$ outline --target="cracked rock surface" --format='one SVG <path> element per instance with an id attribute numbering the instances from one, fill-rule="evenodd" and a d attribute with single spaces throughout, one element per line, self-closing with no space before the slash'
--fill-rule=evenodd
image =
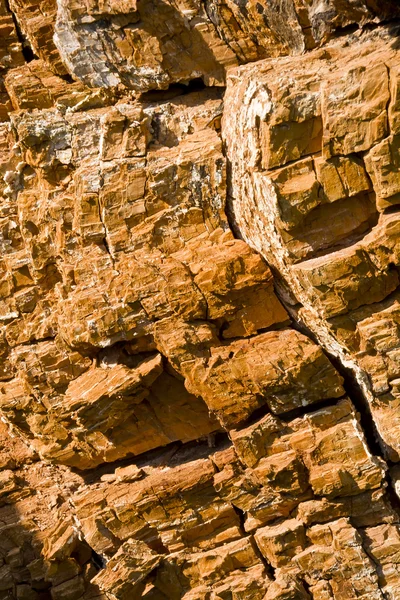
<path id="1" fill-rule="evenodd" d="M 400 8 L 397 1 L 353 0 L 0 0 L 0 539 L 0 600 L 400 600 Z"/>

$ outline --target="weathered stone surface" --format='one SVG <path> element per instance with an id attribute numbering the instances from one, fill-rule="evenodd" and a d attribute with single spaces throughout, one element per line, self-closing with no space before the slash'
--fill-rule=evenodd
<path id="1" fill-rule="evenodd" d="M 384 321 L 382 309 L 394 314 L 397 303 L 398 273 L 397 239 L 398 213 L 385 210 L 395 208 L 398 200 L 398 163 L 396 150 L 397 80 L 398 50 L 390 31 L 384 29 L 357 37 L 350 48 L 340 40 L 321 51 L 314 51 L 304 58 L 282 59 L 279 75 L 275 75 L 273 61 L 242 67 L 230 77 L 226 102 L 241 107 L 225 113 L 223 130 L 232 167 L 232 210 L 238 228 L 246 241 L 260 252 L 280 273 L 285 294 L 289 293 L 293 311 L 319 339 L 326 349 L 351 368 L 369 404 L 383 451 L 391 460 L 399 460 L 398 415 L 395 383 L 399 374 L 395 356 L 399 340 L 389 320 Z M 247 133 L 243 143 L 243 128 Z"/>
<path id="2" fill-rule="evenodd" d="M 12 13 L 11 13 L 5 0 L 1 0 L 0 5 L 0 34 L 1 32 L 0 43 L 0 119 L 2 123 L 8 119 L 8 113 L 12 108 L 10 99 L 4 84 L 4 78 L 8 70 L 19 66 L 24 63 L 24 58 L 22 52 L 22 46 L 19 39 Z M 6 126 L 2 125 L 2 138 L 7 130 Z"/>
<path id="3" fill-rule="evenodd" d="M 56 73 L 62 75 L 67 73 L 57 49 L 53 41 L 54 27 L 57 9 L 57 0 L 10 0 L 9 5 L 24 36 L 35 54 L 42 59 Z"/>
<path id="4" fill-rule="evenodd" d="M 345 557 L 350 539 L 356 539 L 361 549 L 360 534 L 348 524 L 347 518 L 372 530 L 383 522 L 389 527 L 398 518 L 385 499 L 379 496 L 383 473 L 382 465 L 369 453 L 350 403 L 346 401 L 331 409 L 323 409 L 284 424 L 275 417 L 264 418 L 248 428 L 234 432 L 233 443 L 216 450 L 198 446 L 172 452 L 169 458 L 163 453 L 147 461 L 139 458 L 136 470 L 122 478 L 118 470 L 88 484 L 74 495 L 73 503 L 84 537 L 97 552 L 107 556 L 120 556 L 126 539 L 137 539 L 162 556 L 156 571 L 148 581 L 153 594 L 164 593 L 167 598 L 200 598 L 230 586 L 226 591 L 242 590 L 256 598 L 281 593 L 285 586 L 302 594 L 301 580 L 310 576 L 306 557 L 299 567 L 297 559 L 307 552 L 322 552 L 314 532 L 321 525 L 315 525 L 313 519 L 333 525 L 345 523 L 349 533 L 335 543 Z M 260 579 L 264 566 L 259 557 L 257 545 L 267 560 L 281 571 L 275 585 L 266 574 Z M 377 589 L 377 577 L 366 554 L 362 551 L 362 563 L 372 578 L 371 590 Z M 319 485 L 331 473 L 336 489 Z M 243 538 L 237 512 L 245 515 L 244 527 L 247 537 Z M 108 570 L 96 577 L 96 581 L 109 580 Z M 343 586 L 341 573 L 334 577 L 334 585 Z M 310 439 L 319 428 L 320 432 L 313 449 Z M 349 577 L 356 577 L 356 565 L 351 565 Z M 120 567 L 111 558 L 112 571 L 117 572 Z M 297 518 L 288 517 L 297 504 Z M 376 510 L 367 515 L 366 504 Z M 347 494 L 352 495 L 352 501 L 346 504 Z M 340 473 L 335 468 L 335 461 L 342 468 Z M 324 464 L 320 463 L 319 456 L 324 456 Z M 321 505 L 325 495 L 325 510 Z"/>
<path id="5" fill-rule="evenodd" d="M 151 1 L 101 2 L 91 0 L 84 6 L 73 0 L 59 0 L 55 30 L 55 43 L 68 70 L 88 85 L 111 87 L 121 85 L 137 90 L 165 88 L 172 82 L 187 82 L 191 79 L 201 76 L 207 85 L 222 85 L 227 68 L 239 62 L 247 62 L 270 56 L 301 53 L 307 48 L 312 48 L 329 38 L 337 29 L 354 24 L 364 25 L 399 14 L 396 2 L 386 2 L 384 7 L 377 7 L 374 2 L 360 0 L 356 4 L 347 0 L 338 3 L 334 0 L 322 3 L 290 0 L 283 5 L 276 2 L 249 2 L 244 9 L 230 1 L 208 0 L 204 5 L 194 2 L 165 2 L 155 5 Z"/>
<path id="6" fill-rule="evenodd" d="M 104 592 L 110 592 L 110 597 L 131 599 L 133 594 L 140 595 L 144 590 L 144 586 L 140 584 L 154 568 L 157 567 L 161 559 L 159 555 L 151 551 L 145 543 L 132 539 L 128 539 L 120 548 L 104 569 L 93 579 L 93 583 L 98 585 Z"/>
<path id="7" fill-rule="evenodd" d="M 359 597 L 380 599 L 384 597 L 381 590 L 373 562 L 363 548 L 361 536 L 351 525 L 348 519 L 340 519 L 325 525 L 317 525 L 309 529 L 307 534 L 310 546 L 294 558 L 297 568 L 301 569 L 313 595 L 324 593 L 333 598 L 342 596 L 344 598 Z"/>
<path id="8" fill-rule="evenodd" d="M 397 600 L 400 594 L 399 467 L 390 464 L 399 460 L 399 176 L 398 141 L 400 133 L 398 2 L 369 0 L 207 1 L 202 3 L 140 0 L 0 0 L 0 301 L 0 600 L 376 600 Z"/>
<path id="9" fill-rule="evenodd" d="M 91 100 L 79 111 L 81 104 L 60 107 L 60 96 L 54 91 L 43 109 L 19 104 L 12 117 L 19 139 L 25 172 L 17 182 L 16 228 L 21 237 L 6 247 L 4 269 L 10 269 L 3 298 L 5 353 L 10 363 L 2 390 L 2 406 L 8 420 L 26 434 L 42 457 L 83 469 L 180 440 L 184 442 L 207 435 L 219 427 L 202 400 L 190 395 L 171 374 L 164 374 L 152 392 L 154 382 L 140 383 L 140 364 L 149 364 L 146 353 L 155 351 L 154 326 L 170 323 L 175 332 L 183 319 L 186 328 L 192 320 L 207 319 L 222 332 L 221 346 L 228 338 L 254 336 L 260 330 L 289 323 L 288 315 L 275 295 L 271 273 L 265 263 L 242 242 L 233 239 L 224 216 L 225 166 L 215 122 L 221 108 L 218 94 L 206 92 L 158 105 L 125 101 L 108 108 L 91 108 Z M 21 74 L 15 69 L 7 79 L 12 97 L 22 99 L 16 86 Z M 326 362 L 333 386 L 331 396 L 342 395 L 340 378 Z M 194 126 L 178 129 L 179 115 L 190 109 Z M 48 90 L 59 87 L 62 95 L 69 84 L 51 74 Z M 39 61 L 29 63 L 29 73 L 42 73 Z M 131 379 L 136 377 L 140 390 L 134 393 Z M 28 420 L 19 411 L 30 404 Z M 118 382 L 114 391 L 107 386 L 110 378 Z M 256 400 L 244 414 L 249 414 L 260 404 Z M 315 396 L 315 401 L 327 396 L 325 392 Z M 157 374 L 163 370 L 158 356 Z M 197 383 L 192 391 L 200 397 Z M 115 414 L 107 414 L 112 403 Z M 216 262 L 208 261 L 212 252 Z M 186 377 L 179 365 L 174 367 Z"/>
<path id="10" fill-rule="evenodd" d="M 272 485 L 279 480 L 278 474 L 289 488 L 293 485 L 301 485 L 302 472 L 306 466 L 310 483 L 316 495 L 330 497 L 352 495 L 363 490 L 372 489 L 379 486 L 382 478 L 382 467 L 376 459 L 372 457 L 359 436 L 361 430 L 348 401 L 342 401 L 334 408 L 322 409 L 303 418 L 290 422 L 285 430 L 277 420 L 269 415 L 250 427 L 232 433 L 232 439 L 239 457 L 250 467 L 255 467 L 256 472 L 270 480 Z M 268 459 L 264 459 L 266 446 Z"/>
<path id="11" fill-rule="evenodd" d="M 280 414 L 329 398 L 336 398 L 342 396 L 344 392 L 341 379 L 321 350 L 300 334 L 291 329 L 261 334 L 250 339 L 211 349 L 208 360 L 194 361 L 184 366 L 184 371 L 187 375 L 189 391 L 203 397 L 211 410 L 216 413 L 226 426 L 231 426 L 247 418 L 257 408 L 266 403 L 272 412 Z"/>

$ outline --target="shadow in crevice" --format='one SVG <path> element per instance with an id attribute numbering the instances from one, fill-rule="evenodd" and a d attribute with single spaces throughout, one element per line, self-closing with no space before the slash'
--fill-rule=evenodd
<path id="1" fill-rule="evenodd" d="M 75 74 L 90 86 L 114 85 L 116 79 L 129 89 L 140 91 L 147 89 L 166 89 L 171 82 L 195 86 L 199 80 L 203 80 L 206 85 L 223 84 L 225 76 L 225 68 L 211 48 L 207 37 L 197 25 L 198 19 L 186 16 L 170 3 L 162 0 L 148 0 L 144 2 L 139 2 L 135 13 L 116 14 L 111 11 L 106 11 L 96 14 L 92 22 L 76 21 L 73 28 L 67 27 L 67 31 L 76 41 L 81 48 L 68 55 Z M 94 39 L 98 42 L 94 45 L 86 42 Z M 124 51 L 120 50 L 123 43 Z"/>
<path id="2" fill-rule="evenodd" d="M 219 431 L 193 441 L 185 443 L 179 442 L 174 442 L 166 446 L 160 447 L 141 454 L 135 457 L 131 456 L 111 463 L 105 463 L 93 469 L 82 471 L 72 470 L 80 476 L 84 484 L 88 486 L 96 483 L 106 478 L 111 482 L 117 469 L 122 469 L 129 466 L 136 466 L 138 470 L 148 467 L 152 469 L 157 468 L 171 468 L 181 466 L 200 459 L 207 458 L 219 450 L 224 449 L 230 444 L 228 434 L 223 431 Z"/>
<path id="3" fill-rule="evenodd" d="M 15 14 L 11 9 L 9 2 L 9 0 L 4 0 L 6 9 L 10 14 L 12 18 L 18 39 L 21 44 L 22 48 L 22 53 L 26 62 L 28 63 L 39 58 L 34 52 L 28 40 L 22 31 L 17 18 Z"/>
<path id="4" fill-rule="evenodd" d="M 182 83 L 174 83 L 164 90 L 152 90 L 142 93 L 139 99 L 145 103 L 150 102 L 165 102 L 194 92 L 198 92 L 208 88 L 207 87 L 201 78 L 194 78 L 186 84 Z"/>
<path id="5" fill-rule="evenodd" d="M 376 456 L 383 458 L 382 446 L 379 442 L 379 435 L 374 422 L 367 400 L 353 371 L 344 365 L 340 359 L 326 350 L 320 343 L 314 332 L 309 329 L 302 321 L 293 321 L 293 328 L 306 336 L 319 346 L 324 353 L 343 379 L 343 386 L 347 395 L 358 412 L 361 426 L 363 430 L 366 442 L 371 453 Z"/>
<path id="6" fill-rule="evenodd" d="M 63 541 L 53 560 L 46 560 L 46 545 L 51 540 L 56 546 L 59 540 L 53 537 L 55 523 L 56 527 L 64 522 L 53 503 L 61 501 L 57 495 L 57 486 L 51 484 L 51 472 L 45 473 L 50 468 L 42 463 L 35 463 L 28 466 L 31 472 L 28 476 L 29 481 L 23 479 L 19 470 L 14 472 L 4 470 L 0 473 L 3 481 L 6 474 L 15 485 L 15 489 L 6 494 L 3 488 L 0 500 L 0 600 L 53 600 L 67 593 L 69 600 L 78 600 L 91 597 L 102 598 L 100 590 L 89 582 L 100 569 L 105 565 L 98 560 L 98 556 L 85 542 L 80 540 L 76 531 L 73 544 L 70 537 Z M 34 470 L 42 480 L 37 482 L 37 487 L 33 489 L 31 475 Z"/>

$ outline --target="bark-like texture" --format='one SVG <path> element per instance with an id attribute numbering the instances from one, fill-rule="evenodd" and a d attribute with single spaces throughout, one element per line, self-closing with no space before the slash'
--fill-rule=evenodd
<path id="1" fill-rule="evenodd" d="M 217 0 L 0 0 L 0 600 L 400 600 L 400 379 L 400 61 L 399 6 L 396 1 L 350 0 L 221 1 Z"/>

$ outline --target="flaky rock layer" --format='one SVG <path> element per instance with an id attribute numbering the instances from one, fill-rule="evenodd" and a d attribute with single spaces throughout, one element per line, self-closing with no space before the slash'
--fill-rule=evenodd
<path id="1" fill-rule="evenodd" d="M 400 7 L 395 0 L 180 1 L 170 0 L 0 0 L 0 355 L 0 600 L 398 600 L 400 596 L 400 307 L 400 217 Z"/>

